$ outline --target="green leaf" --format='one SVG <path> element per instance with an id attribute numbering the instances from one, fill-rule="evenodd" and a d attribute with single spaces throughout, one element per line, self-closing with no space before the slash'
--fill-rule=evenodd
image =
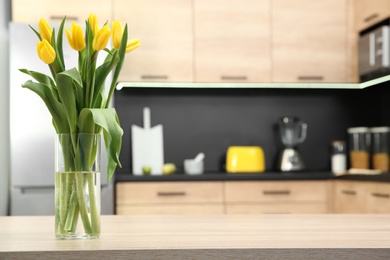
<path id="1" fill-rule="evenodd" d="M 30 25 L 29 26 L 34 32 L 36 34 L 40 41 L 42 41 L 42 39 L 39 32 Z"/>
<path id="2" fill-rule="evenodd" d="M 65 70 L 65 64 L 63 54 L 63 30 L 66 19 L 66 16 L 65 16 L 62 21 L 59 28 L 57 39 L 57 56 L 58 56 L 64 70 Z"/>
<path id="3" fill-rule="evenodd" d="M 78 99 L 77 95 L 78 91 L 76 90 L 82 88 L 81 84 L 81 80 L 77 70 L 73 68 L 73 69 L 62 72 L 57 75 L 57 85 L 60 99 L 63 105 L 66 112 L 66 115 L 71 132 L 72 133 L 77 132 L 77 128 L 78 116 L 76 101 Z"/>
<path id="4" fill-rule="evenodd" d="M 47 85 L 41 83 L 37 83 L 30 80 L 25 82 L 21 87 L 29 89 L 39 95 L 46 105 L 53 119 L 53 124 L 55 128 L 57 133 L 69 133 L 69 125 L 62 120 L 65 116 L 65 111 L 62 105 L 53 95 L 50 89 Z"/>
<path id="5" fill-rule="evenodd" d="M 50 77 L 45 74 L 39 72 L 27 70 L 28 69 L 19 69 L 19 71 L 20 71 L 31 76 L 36 80 L 39 82 L 48 86 L 55 86 L 55 84 L 51 77 Z"/>
<path id="6" fill-rule="evenodd" d="M 103 129 L 104 140 L 107 153 L 107 180 L 109 181 L 114 173 L 116 166 L 121 166 L 119 159 L 119 155 L 121 150 L 122 144 L 123 129 L 120 126 L 120 124 L 118 117 L 114 108 L 99 109 L 95 109 L 85 108 L 80 112 L 79 120 L 80 132 L 91 133 L 95 133 L 92 126 L 92 122 Z"/>

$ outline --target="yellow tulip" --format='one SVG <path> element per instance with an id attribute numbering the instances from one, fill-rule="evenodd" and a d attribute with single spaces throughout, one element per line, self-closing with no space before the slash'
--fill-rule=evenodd
<path id="1" fill-rule="evenodd" d="M 123 34 L 123 28 L 122 23 L 118 20 L 114 22 L 112 22 L 112 42 L 115 49 L 119 49 Z"/>
<path id="2" fill-rule="evenodd" d="M 97 19 L 96 15 L 95 15 L 91 13 L 88 18 L 88 21 L 90 25 L 93 35 L 97 34 L 96 33 L 99 29 L 98 23 L 98 19 Z"/>
<path id="3" fill-rule="evenodd" d="M 83 32 L 81 26 L 76 24 L 73 22 L 71 26 L 70 31 L 66 27 L 66 35 L 69 43 L 71 47 L 75 50 L 80 51 L 84 49 L 86 45 L 85 42 Z"/>
<path id="4" fill-rule="evenodd" d="M 42 40 L 42 41 L 37 43 L 37 52 L 39 57 L 44 63 L 49 64 L 53 63 L 56 57 L 56 54 L 54 49 L 46 39 Z"/>
<path id="5" fill-rule="evenodd" d="M 41 18 L 38 24 L 40 34 L 41 38 L 41 40 L 46 40 L 50 43 L 51 42 L 52 34 L 53 30 L 52 29 L 49 25 L 47 21 L 45 19 Z"/>
<path id="6" fill-rule="evenodd" d="M 135 38 L 133 39 L 128 41 L 126 47 L 126 53 L 128 53 L 132 51 L 140 46 L 141 46 L 140 41 L 140 39 L 139 38 Z"/>
<path id="7" fill-rule="evenodd" d="M 99 30 L 97 32 L 93 40 L 93 49 L 99 51 L 99 50 L 103 50 L 106 46 L 109 40 L 111 35 L 111 31 L 108 26 L 107 24 Z"/>

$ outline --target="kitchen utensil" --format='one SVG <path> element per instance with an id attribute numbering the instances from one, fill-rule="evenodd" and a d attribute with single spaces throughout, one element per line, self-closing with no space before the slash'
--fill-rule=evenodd
<path id="1" fill-rule="evenodd" d="M 188 159 L 184 160 L 184 170 L 186 174 L 194 175 L 198 174 L 202 174 L 204 170 L 204 159 L 205 155 L 203 153 L 199 153 L 194 159 Z"/>
<path id="2" fill-rule="evenodd" d="M 284 171 L 296 171 L 305 169 L 305 166 L 301 156 L 297 149 L 298 144 L 302 143 L 306 138 L 307 128 L 307 124 L 301 121 L 299 118 L 290 116 L 284 116 L 278 122 L 281 140 L 284 146 L 284 148 L 281 153 L 279 161 L 279 170 Z"/>
<path id="3" fill-rule="evenodd" d="M 232 146 L 227 149 L 226 164 L 226 171 L 231 173 L 250 172 L 264 172 L 265 168 L 265 162 L 263 149 L 259 146 Z"/>
<path id="4" fill-rule="evenodd" d="M 132 169 L 134 175 L 142 175 L 142 169 L 145 165 L 151 167 L 151 175 L 162 175 L 162 169 L 164 160 L 163 157 L 163 127 L 161 124 L 151 127 L 150 109 L 146 106 L 143 110 L 143 120 L 144 128 L 134 125 L 131 126 L 132 134 Z"/>

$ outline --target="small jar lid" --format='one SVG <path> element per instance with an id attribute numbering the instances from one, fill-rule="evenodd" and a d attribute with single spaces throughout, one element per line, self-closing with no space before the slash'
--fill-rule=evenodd
<path id="1" fill-rule="evenodd" d="M 370 131 L 373 133 L 385 133 L 390 132 L 390 127 L 382 126 L 384 127 L 374 127 L 370 128 Z"/>
<path id="2" fill-rule="evenodd" d="M 367 127 L 352 127 L 354 128 L 349 128 L 348 127 L 347 132 L 352 134 L 359 133 L 368 133 L 370 129 Z"/>

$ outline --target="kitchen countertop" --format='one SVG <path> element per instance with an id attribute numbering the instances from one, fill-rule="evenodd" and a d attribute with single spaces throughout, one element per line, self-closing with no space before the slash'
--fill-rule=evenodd
<path id="1" fill-rule="evenodd" d="M 54 216 L 22 216 L 0 217 L 0 259 L 46 259 L 50 258 L 73 259 L 255 259 L 388 259 L 390 252 L 390 214 L 367 215 L 322 214 L 318 215 L 309 214 L 305 215 L 225 215 L 153 216 L 126 216 L 106 215 L 102 216 L 102 236 L 97 240 L 55 240 L 54 235 Z"/>
<path id="2" fill-rule="evenodd" d="M 305 172 L 276 172 L 252 173 L 207 173 L 199 175 L 189 175 L 182 173 L 177 173 L 170 175 L 153 176 L 147 175 L 136 176 L 129 173 L 127 174 L 115 174 L 115 182 L 137 182 L 160 181 L 220 181 L 243 180 L 330 180 L 328 179 L 347 180 L 376 181 L 381 182 L 390 182 L 390 173 L 388 173 L 377 175 L 346 175 L 335 177 L 331 172 L 323 171 L 309 171 Z"/>

